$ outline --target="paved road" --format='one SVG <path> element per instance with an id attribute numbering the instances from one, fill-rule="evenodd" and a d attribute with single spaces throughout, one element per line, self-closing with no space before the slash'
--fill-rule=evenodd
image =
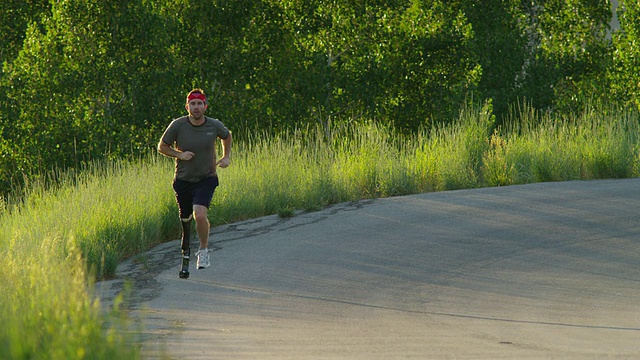
<path id="1" fill-rule="evenodd" d="M 119 276 L 135 278 L 134 315 L 140 316 L 145 327 L 143 351 L 146 358 L 168 357 L 191 359 L 533 359 L 639 358 L 640 348 L 640 179 L 595 181 L 580 181 L 443 192 L 341 204 L 318 212 L 301 214 L 289 219 L 267 217 L 212 229 L 212 268 L 192 271 L 190 280 L 178 279 L 179 245 L 177 240 L 157 247 L 140 259 L 122 264 Z M 102 285 L 115 291 L 122 285 L 119 279 Z"/>

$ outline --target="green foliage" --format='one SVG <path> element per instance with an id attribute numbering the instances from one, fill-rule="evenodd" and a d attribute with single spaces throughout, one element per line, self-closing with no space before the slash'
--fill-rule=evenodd
<path id="1" fill-rule="evenodd" d="M 508 116 L 509 106 L 524 98 L 539 110 L 576 114 L 590 100 L 611 97 L 622 104 L 638 104 L 635 39 L 638 3 L 629 1 L 621 2 L 621 28 L 610 41 L 605 38 L 612 13 L 607 0 L 574 1 L 382 0 L 371 1 L 285 0 L 191 2 L 184 0 L 87 1 L 81 0 L 15 2 L 4 2 L 1 18 L 0 33 L 6 41 L 0 48 L 3 64 L 0 86 L 0 192 L 5 194 L 21 187 L 23 180 L 51 168 L 76 168 L 93 159 L 128 157 L 144 153 L 154 146 L 166 123 L 183 113 L 184 94 L 193 87 L 202 87 L 210 94 L 209 114 L 224 121 L 236 132 L 264 131 L 283 132 L 316 123 L 321 124 L 327 141 L 350 122 L 371 121 L 388 124 L 406 134 L 416 133 L 421 127 L 454 122 L 467 97 L 490 102 L 499 125 Z"/>
<path id="2" fill-rule="evenodd" d="M 530 9 L 532 33 L 530 39 L 533 45 L 531 62 L 527 66 L 526 73 L 531 74 L 530 81 L 525 84 L 527 98 L 536 102 L 538 109 L 551 108 L 562 113 L 567 113 L 581 110 L 592 97 L 601 98 L 608 96 L 609 85 L 604 75 L 610 64 L 612 50 L 606 38 L 607 31 L 612 18 L 611 5 L 608 0 L 547 0 L 532 2 Z"/>
<path id="3" fill-rule="evenodd" d="M 476 87 L 481 75 L 482 70 L 472 52 L 471 45 L 474 34 L 464 12 L 449 2 L 427 2 L 413 1 L 410 7 L 383 23 L 384 44 L 387 48 L 385 59 L 380 63 L 381 73 L 376 77 L 385 81 L 380 95 L 374 100 L 379 104 L 383 118 L 393 120 L 397 126 L 413 131 L 429 121 L 439 122 L 454 118 L 467 93 Z"/>
<path id="4" fill-rule="evenodd" d="M 640 5 L 635 1 L 620 1 L 618 9 L 618 18 L 621 26 L 620 31 L 614 33 L 612 41 L 616 50 L 613 54 L 614 64 L 609 70 L 609 77 L 611 80 L 611 88 L 614 98 L 625 105 L 633 106 L 640 109 L 640 46 L 638 45 L 640 41 Z"/>
<path id="5" fill-rule="evenodd" d="M 26 30 L 28 25 L 34 23 L 39 23 L 41 19 L 47 12 L 49 8 L 49 0 L 33 0 L 29 1 L 17 0 L 5 0 L 0 5 L 0 37 L 3 41 L 0 44 L 0 66 L 17 55 L 25 38 Z"/>
<path id="6" fill-rule="evenodd" d="M 169 60 L 163 50 L 166 36 L 161 30 L 162 26 L 142 3 L 61 1 L 52 4 L 50 17 L 43 19 L 42 28 L 32 25 L 27 30 L 25 43 L 16 59 L 6 67 L 6 84 L 8 107 L 16 110 L 5 113 L 15 118 L 11 121 L 11 145 L 23 149 L 26 153 L 6 154 L 28 174 L 43 168 L 76 166 L 95 157 L 112 155 L 120 156 L 148 149 L 153 134 L 162 130 L 165 124 L 149 121 L 149 114 L 158 111 L 167 112 L 163 95 L 167 91 L 151 88 L 161 77 L 166 85 L 170 85 L 172 76 L 168 69 Z M 147 67 L 158 67 L 158 71 L 150 74 Z"/>
<path id="7" fill-rule="evenodd" d="M 529 39 L 529 31 L 526 10 L 519 0 L 486 0 L 482 1 L 467 1 L 461 2 L 465 12 L 473 29 L 474 37 L 471 43 L 476 57 L 482 71 L 476 92 L 484 97 L 492 100 L 493 110 L 499 123 L 508 115 L 509 104 L 516 102 L 519 97 L 523 96 L 523 68 L 531 61 L 528 47 Z"/>

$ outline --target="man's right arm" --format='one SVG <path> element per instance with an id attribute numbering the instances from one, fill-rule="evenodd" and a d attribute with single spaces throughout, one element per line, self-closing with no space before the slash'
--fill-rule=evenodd
<path id="1" fill-rule="evenodd" d="M 169 145 L 162 140 L 160 140 L 157 147 L 158 152 L 166 156 L 176 158 L 182 160 L 189 160 L 195 155 L 191 152 L 187 151 L 182 152 L 175 149 Z"/>
<path id="2" fill-rule="evenodd" d="M 177 151 L 167 144 L 164 141 L 160 140 L 157 146 L 157 151 L 165 156 L 177 158 L 179 155 L 178 151 Z"/>

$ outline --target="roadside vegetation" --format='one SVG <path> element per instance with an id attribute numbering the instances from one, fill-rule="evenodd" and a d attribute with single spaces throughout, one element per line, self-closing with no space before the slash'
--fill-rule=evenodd
<path id="1" fill-rule="evenodd" d="M 118 263 L 159 243 L 180 236 L 171 183 L 173 162 L 152 150 L 169 120 L 184 113 L 184 95 L 195 86 L 206 90 L 209 100 L 208 115 L 220 118 L 234 133 L 232 167 L 220 171 L 221 185 L 214 197 L 213 225 L 273 214 L 292 216 L 298 211 L 312 211 L 345 201 L 457 189 L 583 179 L 638 177 L 640 82 L 640 2 L 628 0 L 595 1 L 443 0 L 417 1 L 312 1 L 270 0 L 229 2 L 169 0 L 121 1 L 52 0 L 6 1 L 0 12 L 0 178 L 0 319 L 0 359 L 128 359 L 140 357 L 135 327 L 127 317 L 126 295 L 117 298 L 112 309 L 103 309 L 94 282 L 114 276 Z"/>
<path id="2" fill-rule="evenodd" d="M 215 225 L 271 214 L 290 217 L 298 210 L 314 211 L 332 204 L 354 200 L 458 189 L 555 181 L 635 177 L 639 175 L 640 117 L 637 111 L 614 108 L 589 107 L 579 115 L 568 117 L 538 114 L 527 105 L 512 109 L 512 115 L 504 125 L 496 127 L 490 105 L 469 105 L 462 108 L 458 119 L 447 125 L 421 130 L 412 135 L 399 134 L 393 127 L 369 122 L 347 125 L 327 139 L 324 129 L 311 127 L 274 135 L 268 133 L 238 134 L 231 166 L 220 171 L 221 185 L 215 194 L 211 221 Z M 50 358 L 80 359 L 87 358 L 136 358 L 140 356 L 133 324 L 127 320 L 120 296 L 112 309 L 104 309 L 94 288 L 95 281 L 113 276 L 119 262 L 161 242 L 178 238 L 179 228 L 171 185 L 173 162 L 154 153 L 134 161 L 114 161 L 94 163 L 79 171 L 53 174 L 52 180 L 28 184 L 28 189 L 21 197 L 4 199 L 0 204 L 0 306 L 4 323 L 0 330 L 0 359 Z"/>

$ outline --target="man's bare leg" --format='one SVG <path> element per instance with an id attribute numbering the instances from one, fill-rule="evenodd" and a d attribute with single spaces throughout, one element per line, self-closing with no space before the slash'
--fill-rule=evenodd
<path id="1" fill-rule="evenodd" d="M 210 228 L 210 224 L 208 219 L 207 214 L 208 209 L 201 205 L 193 205 L 196 223 L 196 228 L 200 243 L 200 249 L 204 249 L 208 248 L 208 240 Z"/>
<path id="2" fill-rule="evenodd" d="M 193 206 L 196 223 L 196 231 L 197 231 L 200 243 L 200 248 L 198 254 L 198 263 L 197 267 L 200 269 L 209 267 L 210 265 L 208 253 L 208 241 L 210 228 L 210 224 L 208 219 L 207 214 L 208 209 L 204 206 L 200 205 L 195 205 Z"/>

